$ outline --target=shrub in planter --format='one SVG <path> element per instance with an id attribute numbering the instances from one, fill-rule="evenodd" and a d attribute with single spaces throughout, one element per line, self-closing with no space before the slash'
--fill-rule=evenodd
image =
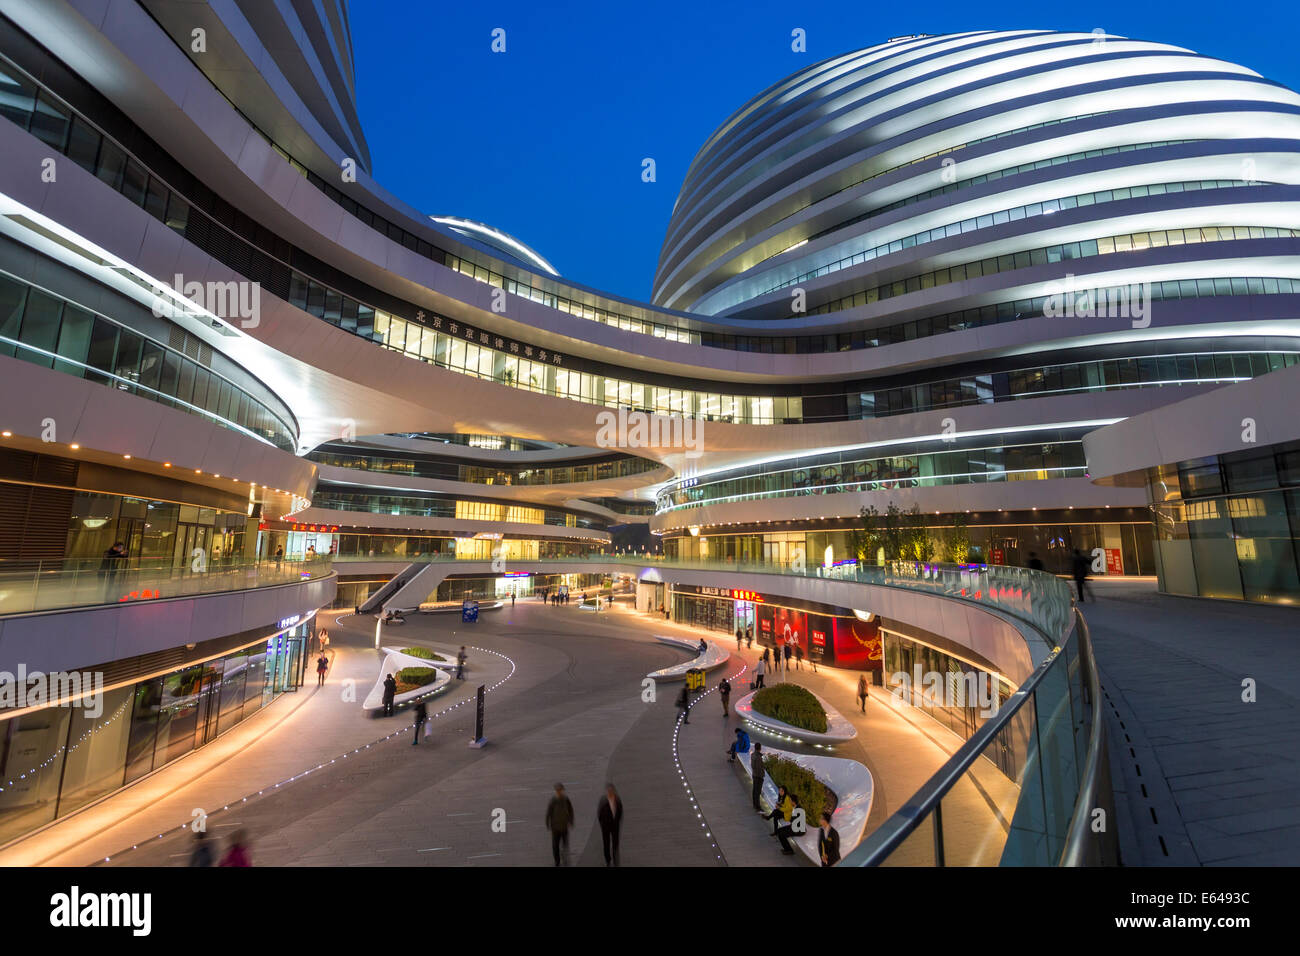
<path id="1" fill-rule="evenodd" d="M 448 658 L 424 647 L 410 647 L 401 649 L 401 653 L 414 657 L 428 660 L 441 661 L 447 661 Z"/>
<path id="2" fill-rule="evenodd" d="M 791 725 L 817 733 L 825 733 L 828 727 L 826 712 L 814 694 L 799 685 L 788 683 L 781 683 L 768 688 L 760 689 L 753 697 L 752 704 L 756 712 Z"/>
<path id="3" fill-rule="evenodd" d="M 404 693 L 434 682 L 438 671 L 433 668 L 409 667 L 398 671 L 395 676 L 397 683 L 397 693 Z"/>
<path id="4" fill-rule="evenodd" d="M 818 825 L 822 811 L 833 812 L 838 802 L 837 796 L 808 770 L 791 761 L 777 757 L 764 757 L 764 767 L 776 786 L 784 786 L 789 793 L 798 798 L 800 807 L 805 811 L 805 821 L 808 832 Z"/>

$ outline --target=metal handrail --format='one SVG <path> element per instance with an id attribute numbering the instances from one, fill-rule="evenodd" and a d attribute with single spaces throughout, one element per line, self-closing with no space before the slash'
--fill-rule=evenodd
<path id="1" fill-rule="evenodd" d="M 1101 774 L 1106 753 L 1106 737 L 1104 715 L 1098 712 L 1101 698 L 1100 683 L 1092 651 L 1090 633 L 1082 613 L 1076 608 L 1076 620 L 1079 639 L 1080 661 L 1087 660 L 1088 678 L 1088 696 L 1093 711 L 1088 748 L 1075 807 L 1067 832 L 1065 845 L 1059 862 L 1059 866 L 1078 867 L 1089 865 L 1088 851 L 1096 845 L 1090 838 L 1090 821 L 1100 786 Z"/>

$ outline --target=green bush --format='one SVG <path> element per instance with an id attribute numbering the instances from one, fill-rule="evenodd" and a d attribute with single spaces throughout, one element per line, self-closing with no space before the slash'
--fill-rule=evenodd
<path id="1" fill-rule="evenodd" d="M 449 658 L 423 647 L 409 647 L 401 650 L 401 653 L 411 656 L 423 659 L 439 661 L 449 661 Z"/>
<path id="2" fill-rule="evenodd" d="M 764 757 L 764 767 L 775 785 L 785 787 L 788 793 L 797 798 L 805 813 L 806 825 L 809 832 L 820 823 L 820 818 L 823 811 L 833 812 L 837 802 L 837 796 L 809 771 L 791 761 L 776 757 Z"/>
<path id="3" fill-rule="evenodd" d="M 395 676 L 398 686 L 397 691 L 403 693 L 434 682 L 438 672 L 435 668 L 409 667 L 398 671 Z"/>
<path id="4" fill-rule="evenodd" d="M 813 694 L 801 686 L 790 683 L 780 683 L 771 687 L 760 689 L 753 697 L 752 704 L 756 712 L 791 725 L 818 733 L 824 733 L 828 726 L 827 716 L 821 704 Z"/>

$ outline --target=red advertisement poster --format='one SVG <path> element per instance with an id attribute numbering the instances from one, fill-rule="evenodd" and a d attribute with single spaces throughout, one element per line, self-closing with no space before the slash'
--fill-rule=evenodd
<path id="1" fill-rule="evenodd" d="M 833 620 L 834 661 L 837 666 L 879 672 L 883 666 L 883 654 L 878 622 L 867 623 L 853 618 L 837 618 Z"/>
<path id="2" fill-rule="evenodd" d="M 807 643 L 805 647 L 806 653 L 813 659 L 829 658 L 833 647 L 833 619 L 825 615 L 810 613 L 807 616 Z"/>
<path id="3" fill-rule="evenodd" d="M 1106 570 L 1107 575 L 1123 575 L 1124 572 L 1123 567 L 1122 550 L 1118 549 L 1105 548 Z"/>
<path id="4" fill-rule="evenodd" d="M 807 614 L 802 611 L 779 607 L 774 609 L 773 624 L 773 629 L 776 646 L 783 648 L 787 643 L 804 647 L 806 652 L 807 646 Z"/>

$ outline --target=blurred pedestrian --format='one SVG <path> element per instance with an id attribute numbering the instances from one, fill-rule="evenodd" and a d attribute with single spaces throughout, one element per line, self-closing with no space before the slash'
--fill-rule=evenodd
<path id="1" fill-rule="evenodd" d="M 462 645 L 457 655 L 457 662 L 456 679 L 464 679 L 464 669 L 467 659 L 466 647 Z"/>
<path id="2" fill-rule="evenodd" d="M 325 682 L 327 672 L 329 664 L 328 657 L 322 652 L 317 661 L 318 686 L 322 686 Z"/>
<path id="3" fill-rule="evenodd" d="M 729 702 L 731 691 L 729 680 L 723 678 L 719 686 L 719 692 L 724 716 L 729 716 Z"/>
<path id="4" fill-rule="evenodd" d="M 415 711 L 415 719 L 412 746 L 418 745 L 420 736 L 428 718 L 426 703 L 421 699 L 417 704 Z"/>
<path id="5" fill-rule="evenodd" d="M 1093 590 L 1087 582 L 1090 569 L 1090 563 L 1089 558 L 1076 548 L 1073 553 L 1072 571 L 1076 587 L 1077 601 L 1082 604 L 1085 600 L 1085 587 L 1095 602 Z"/>
<path id="6" fill-rule="evenodd" d="M 753 688 L 760 689 L 765 686 L 764 682 L 766 671 L 766 660 L 761 658 L 755 666 L 754 673 L 754 679 Z"/>
<path id="7" fill-rule="evenodd" d="M 597 819 L 601 830 L 603 850 L 606 866 L 617 866 L 619 862 L 619 841 L 623 811 L 622 801 L 612 783 L 607 783 L 605 795 L 598 804 Z"/>
<path id="8" fill-rule="evenodd" d="M 761 743 L 755 742 L 752 747 L 750 763 L 752 778 L 752 800 L 754 811 L 762 812 L 760 801 L 765 774 L 765 768 L 763 762 Z"/>
<path id="9" fill-rule="evenodd" d="M 230 845 L 218 866 L 224 867 L 251 867 L 251 857 L 244 830 L 237 830 L 230 838 Z"/>
<path id="10" fill-rule="evenodd" d="M 690 688 L 685 684 L 683 684 L 681 692 L 676 703 L 677 708 L 681 710 L 683 715 L 682 720 L 683 724 L 689 724 L 690 694 Z"/>
<path id="11" fill-rule="evenodd" d="M 189 867 L 211 867 L 215 864 L 212 846 L 208 841 L 206 830 L 200 830 L 195 833 L 195 844 L 189 859 Z"/>
<path id="12" fill-rule="evenodd" d="M 865 714 L 865 705 L 869 696 L 869 687 L 866 674 L 861 672 L 857 686 L 857 696 L 859 700 L 861 712 Z"/>
<path id="13" fill-rule="evenodd" d="M 569 831 L 575 819 L 572 805 L 561 783 L 555 783 L 554 794 L 547 806 L 545 824 L 551 834 L 554 866 L 561 866 L 562 853 L 567 865 L 568 843 Z"/>
<path id="14" fill-rule="evenodd" d="M 384 688 L 383 695 L 383 716 L 386 717 L 392 716 L 394 712 L 394 706 L 397 684 L 394 675 L 390 673 L 385 678 L 383 684 Z"/>
<path id="15" fill-rule="evenodd" d="M 797 670 L 801 670 L 804 657 L 804 653 L 801 645 L 796 645 L 794 654 Z"/>

